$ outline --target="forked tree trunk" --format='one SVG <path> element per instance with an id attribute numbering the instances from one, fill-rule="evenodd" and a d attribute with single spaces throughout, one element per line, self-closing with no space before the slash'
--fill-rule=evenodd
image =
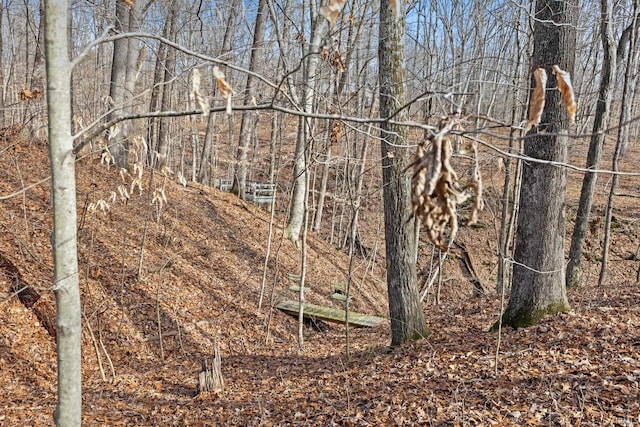
<path id="1" fill-rule="evenodd" d="M 408 340 L 424 338 L 428 333 L 418 293 L 415 254 L 416 249 L 412 217 L 410 175 L 405 171 L 411 156 L 409 150 L 406 146 L 408 133 L 406 127 L 384 122 L 381 131 L 381 143 L 383 182 L 387 278 L 392 339 L 391 345 L 396 347 Z M 405 104 L 406 90 L 404 85 L 406 80 L 404 42 L 404 7 L 399 18 L 395 16 L 389 0 L 382 0 L 380 8 L 379 49 L 380 113 L 381 117 L 388 117 Z M 393 116 L 398 121 L 406 120 L 407 113 L 406 109 Z"/>
<path id="2" fill-rule="evenodd" d="M 81 309 L 78 272 L 77 245 L 77 229 L 75 159 L 71 129 L 71 65 L 69 60 L 67 30 L 69 7 L 69 0 L 47 0 L 46 5 L 46 62 L 49 139 L 52 180 L 52 188 L 54 227 L 52 242 L 54 259 L 54 290 L 56 299 L 57 321 L 58 402 L 54 417 L 57 426 L 81 426 Z"/>
<path id="3" fill-rule="evenodd" d="M 518 215 L 511 296 L 507 307 L 502 317 L 502 324 L 514 327 L 524 327 L 535 324 L 545 315 L 567 311 L 569 307 L 565 285 L 564 260 L 566 171 L 563 167 L 525 161 L 520 198 L 520 211 Z M 540 0 L 536 4 L 534 31 L 534 51 L 532 65 L 550 67 L 556 64 L 565 71 L 573 73 L 575 58 L 577 0 L 562 1 Z M 567 136 L 568 118 L 560 99 L 555 77 L 549 68 L 547 88 L 545 108 L 537 131 L 530 131 L 525 141 L 524 154 L 535 159 L 565 163 L 567 159 Z"/>

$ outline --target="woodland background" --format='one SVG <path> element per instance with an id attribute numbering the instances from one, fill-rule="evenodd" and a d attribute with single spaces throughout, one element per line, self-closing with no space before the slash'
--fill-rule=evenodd
<path id="1" fill-rule="evenodd" d="M 80 57 L 72 76 L 73 124 L 79 149 L 77 171 L 79 268 L 82 297 L 83 422 L 88 425 L 413 425 L 633 425 L 640 422 L 638 310 L 638 159 L 637 78 L 625 89 L 625 73 L 638 69 L 636 48 L 623 51 L 617 64 L 610 123 L 617 124 L 624 106 L 630 106 L 630 119 L 606 129 L 602 170 L 621 170 L 622 174 L 600 173 L 586 239 L 580 285 L 569 292 L 571 312 L 546 319 L 533 328 L 487 333 L 505 307 L 496 285 L 499 265 L 509 261 L 510 236 L 502 260 L 500 244 L 504 207 L 512 206 L 520 139 L 513 133 L 526 117 L 531 72 L 532 4 L 504 1 L 407 3 L 405 43 L 410 140 L 417 144 L 428 126 L 458 108 L 466 116 L 465 131 L 478 140 L 485 206 L 477 225 L 462 228 L 449 254 L 442 253 L 421 236 L 418 257 L 420 294 L 431 336 L 388 352 L 389 324 L 375 329 L 351 329 L 346 337 L 344 325 L 306 324 L 301 351 L 296 321 L 272 307 L 283 299 L 293 299 L 286 273 L 298 273 L 305 262 L 309 302 L 344 307 L 330 297 L 332 282 L 351 282 L 352 310 L 387 317 L 378 118 L 378 2 L 348 1 L 334 26 L 312 18 L 320 6 L 311 2 L 186 2 L 160 1 L 72 2 L 69 56 Z M 52 290 L 52 224 L 45 105 L 43 5 L 35 1 L 3 2 L 0 23 L 1 237 L 0 383 L 7 396 L 0 405 L 0 422 L 6 425 L 49 425 L 56 402 L 55 309 Z M 581 2 L 573 82 L 579 108 L 569 142 L 566 245 L 568 249 L 580 195 L 602 73 L 601 3 Z M 299 142 L 304 141 L 308 218 L 297 246 L 288 238 Z M 202 361 L 211 360 L 218 343 L 225 386 L 222 391 L 196 394 Z M 638 2 L 608 2 L 613 39 L 619 40 L 638 14 Z M 239 198 L 252 181 L 277 183 L 276 201 L 271 211 Z M 227 100 L 213 72 L 216 64 L 234 91 L 232 115 L 225 112 Z M 453 158 L 460 175 L 468 174 L 469 158 L 462 152 Z M 605 210 L 613 191 L 612 223 L 605 228 Z M 204 117 L 197 92 L 211 103 L 212 112 Z M 605 280 L 599 280 L 603 251 L 609 258 Z M 301 110 L 315 121 L 310 129 L 300 122 Z M 137 37 L 113 38 L 118 31 L 136 33 Z M 231 180 L 231 192 L 219 191 L 223 180 Z M 259 16 L 264 17 L 261 39 L 256 37 Z M 85 48 L 101 37 L 113 37 L 111 41 Z M 194 90 L 194 69 L 201 75 L 199 90 Z M 310 81 L 310 58 L 318 59 Z M 621 129 L 628 139 L 618 150 Z"/>

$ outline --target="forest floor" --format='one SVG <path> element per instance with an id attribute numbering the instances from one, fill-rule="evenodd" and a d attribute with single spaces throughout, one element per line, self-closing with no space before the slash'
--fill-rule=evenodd
<path id="1" fill-rule="evenodd" d="M 635 279 L 638 263 L 638 179 L 624 178 L 616 204 L 609 275 L 605 286 L 597 286 L 600 233 L 598 229 L 608 177 L 601 178 L 592 229 L 588 235 L 582 287 L 568 292 L 572 312 L 546 318 L 537 326 L 521 330 L 503 329 L 500 334 L 487 332 L 501 312 L 501 299 L 495 293 L 476 298 L 453 257 L 447 262 L 438 306 L 431 294 L 423 304 L 431 336 L 389 351 L 390 331 L 388 322 L 377 328 L 349 329 L 348 351 L 344 325 L 306 326 L 303 351 L 297 349 L 297 320 L 272 308 L 278 302 L 296 297 L 288 290 L 287 273 L 299 273 L 300 251 L 282 237 L 282 216 L 276 215 L 262 308 L 258 309 L 269 229 L 269 213 L 230 194 L 193 184 L 183 187 L 173 177 L 145 172 L 141 196 L 136 188 L 127 204 L 108 199 L 119 185 L 131 186 L 132 179 L 106 167 L 95 157 L 78 162 L 79 261 L 83 308 L 83 424 L 89 426 L 431 425 L 438 426 L 629 426 L 640 425 L 640 286 Z M 0 203 L 0 340 L 0 426 L 51 426 L 56 400 L 56 344 L 45 328 L 53 314 L 50 182 L 45 181 Z M 46 146 L 18 139 L 0 142 L 0 195 L 7 195 L 47 178 L 49 172 Z M 348 256 L 312 233 L 308 240 L 308 301 L 340 307 L 329 298 L 331 281 L 344 281 L 349 271 Z M 355 259 L 352 310 L 386 316 L 387 304 L 382 254 Z M 480 220 L 488 226 L 461 230 L 460 241 L 465 243 L 485 284 L 491 289 L 495 272 L 495 215 L 490 206 Z M 216 340 L 220 345 L 224 391 L 197 394 L 197 384 L 202 362 L 213 358 Z M 569 172 L 568 217 L 575 213 L 582 175 Z M 42 297 L 32 305 L 22 303 L 14 291 L 27 286 Z M 151 189 L 164 189 L 167 199 L 160 210 L 150 199 Z M 500 176 L 486 176 L 487 194 L 500 194 Z M 571 151 L 576 165 L 583 165 L 585 145 Z M 628 168 L 640 156 L 630 151 Z"/>

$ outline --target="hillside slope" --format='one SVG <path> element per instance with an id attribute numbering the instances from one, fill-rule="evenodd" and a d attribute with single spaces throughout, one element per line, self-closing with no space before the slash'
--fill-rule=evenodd
<path id="1" fill-rule="evenodd" d="M 149 171 L 144 171 L 142 195 L 135 189 L 129 202 L 109 201 L 109 210 L 97 206 L 123 183 L 119 172 L 94 159 L 78 162 L 78 190 L 80 279 L 84 310 L 83 346 L 84 426 L 408 425 L 467 425 L 632 426 L 640 423 L 640 290 L 634 280 L 638 259 L 630 256 L 637 246 L 637 205 L 623 208 L 613 240 L 611 281 L 607 287 L 591 287 L 598 263 L 585 261 L 586 288 L 570 292 L 571 313 L 545 319 L 540 325 L 523 331 L 503 330 L 501 336 L 485 333 L 501 312 L 499 297 L 470 298 L 457 270 L 458 260 L 452 255 L 444 277 L 442 305 L 424 305 L 432 336 L 388 353 L 389 324 L 373 329 L 350 329 L 351 360 L 346 357 L 343 327 L 305 328 L 305 349 L 298 354 L 296 320 L 270 308 L 277 302 L 295 297 L 288 289 L 287 272 L 299 272 L 300 252 L 281 236 L 282 224 L 275 225 L 262 311 L 258 307 L 270 214 L 227 193 L 193 184 L 184 187 L 174 182 L 176 177 L 156 173 L 151 186 Z M 5 392 L 0 404 L 0 426 L 51 426 L 56 393 L 56 360 L 54 340 L 45 329 L 53 308 L 51 291 L 51 209 L 48 181 L 47 148 L 17 139 L 0 143 L 0 195 L 18 194 L 0 202 L 0 332 L 0 386 Z M 329 298 L 330 281 L 344 281 L 348 270 L 348 258 L 312 234 L 309 238 L 309 302 L 338 305 Z M 353 310 L 384 316 L 387 304 L 381 257 L 375 261 L 356 259 Z M 482 279 L 489 285 L 495 267 L 494 230 L 488 226 L 459 233 L 460 240 L 471 252 Z M 196 396 L 197 378 L 203 358 L 212 358 L 216 336 L 220 344 L 225 391 Z M 42 295 L 29 309 L 15 296 L 16 270 L 20 277 L 19 289 L 26 286 Z M 151 200 L 164 183 L 166 199 L 160 214 Z M 577 180 L 571 181 L 569 203 L 573 210 Z M 492 224 L 492 208 L 483 214 L 483 224 Z M 635 184 L 628 182 L 626 192 L 633 193 Z M 132 177 L 123 180 L 130 190 Z"/>
<path id="2" fill-rule="evenodd" d="M 277 351 L 282 355 L 298 353 L 296 320 L 271 308 L 280 301 L 298 297 L 288 289 L 287 273 L 299 273 L 301 252 L 282 236 L 282 224 L 274 224 L 270 259 L 266 277 L 263 308 L 258 309 L 269 228 L 270 213 L 227 193 L 195 184 L 180 186 L 171 174 L 156 173 L 152 179 L 146 170 L 142 178 L 142 193 L 135 187 L 127 203 L 109 198 L 123 184 L 131 191 L 132 176 L 122 177 L 114 167 L 108 168 L 95 158 L 77 163 L 80 279 L 84 311 L 83 332 L 85 383 L 101 380 L 101 368 L 107 380 L 112 381 L 111 362 L 118 383 L 126 378 L 136 383 L 147 383 L 155 370 L 182 371 L 174 386 L 193 396 L 202 359 L 212 357 L 215 336 L 224 356 Z M 17 421 L 25 408 L 24 397 L 39 396 L 37 408 L 31 404 L 39 423 L 50 419 L 54 406 L 55 378 L 55 344 L 35 314 L 39 306 L 47 316 L 53 313 L 53 295 L 49 290 L 53 272 L 50 239 L 52 228 L 50 186 L 48 180 L 1 202 L 0 235 L 2 259 L 19 271 L 21 285 L 34 289 L 42 296 L 35 307 L 26 308 L 12 291 L 12 274 L 6 268 L 0 276 L 0 350 L 0 384 L 18 399 L 2 416 Z M 16 139 L 1 146 L 4 167 L 0 172 L 0 194 L 10 194 L 48 177 L 47 148 Z M 308 239 L 307 301 L 338 307 L 342 304 L 330 298 L 332 280 L 344 282 L 348 273 L 348 257 L 311 234 Z M 361 260 L 356 262 L 352 309 L 371 314 L 386 315 L 386 290 L 381 268 Z M 159 203 L 151 203 L 154 189 L 164 188 L 167 200 L 159 211 Z M 312 328 L 307 328 L 308 335 L 320 334 Z"/>

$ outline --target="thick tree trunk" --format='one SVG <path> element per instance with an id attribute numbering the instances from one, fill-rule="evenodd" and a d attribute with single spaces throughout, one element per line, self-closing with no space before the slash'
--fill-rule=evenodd
<path id="1" fill-rule="evenodd" d="M 408 340 L 423 338 L 428 334 L 418 293 L 415 254 L 416 248 L 413 229 L 412 212 L 410 199 L 411 189 L 410 176 L 405 172 L 411 156 L 407 147 L 407 128 L 386 122 L 382 125 L 381 140 L 386 253 L 387 281 L 392 338 L 391 346 L 398 346 Z M 406 78 L 404 44 L 404 8 L 400 19 L 393 12 L 389 0 L 382 0 L 380 8 L 379 60 L 380 102 L 380 115 L 387 118 L 405 104 L 406 94 L 404 83 Z M 401 121 L 407 119 L 407 110 L 395 114 L 395 119 Z"/>
<path id="2" fill-rule="evenodd" d="M 69 11 L 69 4 L 67 0 L 48 0 L 46 4 L 46 59 L 48 114 L 54 224 L 52 244 L 54 259 L 54 289 L 56 298 L 57 320 L 58 403 L 54 417 L 57 426 L 81 426 L 81 310 L 79 286 L 77 252 L 77 230 L 75 158 L 71 133 L 71 107 L 70 103 L 71 85 L 71 67 L 68 53 L 67 38 L 67 15 Z"/>
<path id="3" fill-rule="evenodd" d="M 544 315 L 567 311 L 569 307 L 566 295 L 564 261 L 566 170 L 560 167 L 525 161 L 520 198 L 520 211 L 518 215 L 511 296 L 506 310 L 502 317 L 502 324 L 517 327 L 525 327 L 537 323 Z M 569 73 L 573 73 L 575 58 L 577 0 L 561 2 L 548 0 L 538 0 L 536 5 L 533 64 L 546 67 L 557 65 Z M 536 131 L 530 131 L 525 142 L 524 154 L 533 158 L 564 163 L 567 159 L 567 142 L 566 131 L 568 119 L 560 99 L 560 92 L 549 88 L 546 92 L 546 107 L 543 112 L 541 123 Z M 549 67 L 547 87 L 556 88 L 556 80 Z"/>

